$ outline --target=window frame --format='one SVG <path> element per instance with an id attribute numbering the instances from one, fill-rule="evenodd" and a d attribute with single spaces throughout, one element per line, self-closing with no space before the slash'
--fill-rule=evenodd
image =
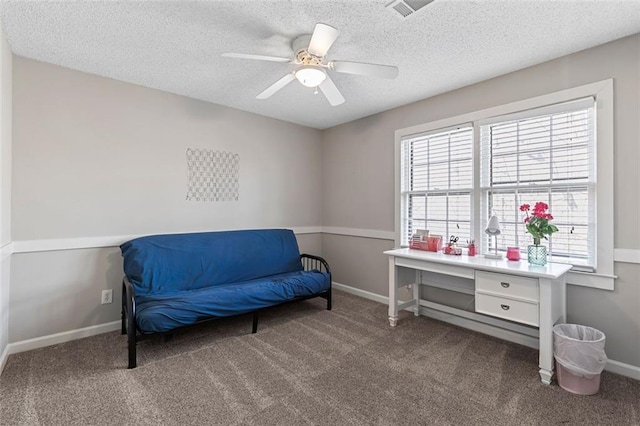
<path id="1" fill-rule="evenodd" d="M 522 112 L 589 97 L 594 97 L 596 109 L 595 133 L 596 167 L 597 180 L 596 185 L 596 202 L 595 211 L 597 251 L 596 258 L 597 263 L 594 272 L 584 272 L 572 269 L 567 275 L 567 282 L 576 285 L 609 290 L 614 290 L 614 207 L 614 109 L 613 78 L 535 97 L 468 113 L 401 129 L 395 131 L 394 161 L 395 165 L 395 208 L 395 247 L 401 247 L 401 140 L 413 135 L 472 124 L 474 144 L 473 151 L 474 158 L 473 177 L 474 186 L 471 209 L 471 227 L 475 240 L 480 241 L 482 226 L 478 226 L 481 220 L 480 173 L 480 123 L 496 117 Z"/>
<path id="2" fill-rule="evenodd" d="M 572 111 L 594 109 L 588 130 L 588 139 L 589 151 L 593 153 L 593 159 L 597 167 L 597 160 L 595 140 L 595 124 L 597 119 L 595 99 L 592 95 L 588 97 L 505 115 L 493 117 L 489 119 L 478 121 L 482 139 L 478 141 L 481 150 L 491 150 L 485 144 L 490 142 L 482 138 L 483 129 L 492 125 L 534 118 L 551 116 L 555 114 L 561 114 Z M 513 184 L 509 186 L 492 186 L 482 174 L 484 171 L 482 161 L 483 155 L 475 164 L 480 168 L 481 180 L 474 189 L 479 189 L 473 193 L 480 198 L 482 208 L 480 220 L 482 224 L 488 221 L 486 207 L 490 193 L 499 194 L 505 194 L 535 192 L 535 189 L 543 189 L 552 191 L 551 186 L 556 190 L 564 188 L 579 187 L 584 187 L 588 193 L 589 205 L 582 207 L 589 210 L 589 219 L 595 215 L 595 206 L 597 202 L 597 175 L 593 164 L 588 164 L 587 180 L 579 183 L 563 183 L 551 185 L 534 186 Z M 595 271 L 589 262 L 590 261 L 597 265 L 597 233 L 592 236 L 592 245 L 587 259 L 583 262 L 577 262 L 573 264 L 574 270 L 588 272 Z M 473 236 L 478 241 L 482 241 L 480 248 L 486 248 L 485 243 L 492 240 L 482 233 Z M 594 220 L 589 220 L 587 226 L 589 230 L 593 229 L 597 230 L 597 225 Z M 537 199 L 520 199 L 519 203 L 528 202 L 533 204 Z M 550 242 L 545 243 L 551 250 L 554 244 Z M 553 259 L 554 251 L 550 250 L 550 259 Z M 558 262 L 572 264 L 570 260 Z M 553 234 L 549 239 L 553 241 Z M 551 210 L 556 211 L 552 205 Z M 545 201 L 544 197 L 539 200 Z M 518 220 L 522 220 L 521 216 Z"/>
<path id="3" fill-rule="evenodd" d="M 408 170 L 401 171 L 400 180 L 400 204 L 401 202 L 400 213 L 403 209 L 403 206 L 407 208 L 409 198 L 416 196 L 425 198 L 426 207 L 428 204 L 428 197 L 431 196 L 441 195 L 449 199 L 450 196 L 458 194 L 468 194 L 470 202 L 473 200 L 474 193 L 473 182 L 473 174 L 471 177 L 472 186 L 468 187 L 453 188 L 449 187 L 445 189 L 434 189 L 426 188 L 419 190 L 403 190 L 402 184 L 403 180 L 409 180 L 411 175 Z M 461 130 L 468 129 L 471 139 L 471 148 L 470 157 L 465 160 L 470 160 L 471 172 L 473 173 L 474 164 L 473 143 L 473 128 L 472 123 L 466 123 L 463 125 L 445 129 L 438 129 L 437 131 L 412 135 L 411 139 L 427 138 L 441 134 L 447 133 L 451 134 Z M 401 142 L 400 148 L 401 166 L 402 168 L 402 158 L 404 154 L 402 146 L 402 142 L 408 141 L 406 139 Z M 470 234 L 473 234 L 473 227 L 472 218 L 469 217 Z M 400 241 L 402 242 L 403 236 L 407 236 L 404 228 L 400 230 L 401 234 Z M 424 220 L 428 223 L 428 206 Z M 442 236 L 446 239 L 450 233 L 445 232 Z M 400 226 L 402 227 L 403 222 L 401 218 Z"/>

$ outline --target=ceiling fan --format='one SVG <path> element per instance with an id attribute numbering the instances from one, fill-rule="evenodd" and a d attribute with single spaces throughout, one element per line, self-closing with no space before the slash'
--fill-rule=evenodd
<path id="1" fill-rule="evenodd" d="M 251 54 L 235 53 L 222 53 L 224 57 L 258 60 L 286 63 L 297 65 L 295 70 L 281 78 L 261 93 L 257 95 L 256 99 L 267 99 L 295 79 L 305 86 L 321 90 L 331 105 L 336 106 L 345 102 L 344 98 L 325 70 L 326 69 L 341 73 L 353 74 L 392 79 L 396 78 L 398 74 L 398 68 L 394 66 L 345 61 L 326 60 L 325 56 L 339 34 L 338 29 L 322 23 L 317 23 L 312 34 L 301 35 L 292 41 L 293 58 L 286 58 Z"/>

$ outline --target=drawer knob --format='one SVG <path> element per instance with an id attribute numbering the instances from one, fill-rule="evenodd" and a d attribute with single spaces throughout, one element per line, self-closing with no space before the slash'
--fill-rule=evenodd
<path id="1" fill-rule="evenodd" d="M 510 309 L 510 306 L 505 304 L 502 304 L 500 305 L 503 310 L 505 310 L 505 311 Z"/>
<path id="2" fill-rule="evenodd" d="M 501 282 L 501 286 L 504 288 L 509 288 L 510 286 L 511 285 L 507 282 Z"/>

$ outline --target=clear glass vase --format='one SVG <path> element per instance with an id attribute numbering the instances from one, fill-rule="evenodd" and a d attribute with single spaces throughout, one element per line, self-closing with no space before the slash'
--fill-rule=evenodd
<path id="1" fill-rule="evenodd" d="M 528 260 L 529 264 L 539 266 L 545 266 L 547 262 L 547 250 L 546 246 L 533 244 L 528 246 Z"/>

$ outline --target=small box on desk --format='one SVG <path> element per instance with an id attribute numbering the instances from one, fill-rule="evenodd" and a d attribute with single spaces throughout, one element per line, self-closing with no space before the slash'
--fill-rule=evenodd
<path id="1" fill-rule="evenodd" d="M 426 240 L 420 240 L 414 239 L 410 240 L 410 246 L 409 244 L 410 249 L 423 250 L 421 251 L 439 252 L 442 248 L 442 236 L 434 235 L 426 237 Z"/>
<path id="2" fill-rule="evenodd" d="M 420 250 L 424 251 L 428 251 L 428 241 L 411 240 L 409 245 L 410 249 Z"/>
<path id="3" fill-rule="evenodd" d="M 442 245 L 443 237 L 439 235 L 432 235 L 434 236 L 429 236 L 427 239 L 428 247 L 428 251 L 437 252 L 441 250 L 442 249 Z"/>

